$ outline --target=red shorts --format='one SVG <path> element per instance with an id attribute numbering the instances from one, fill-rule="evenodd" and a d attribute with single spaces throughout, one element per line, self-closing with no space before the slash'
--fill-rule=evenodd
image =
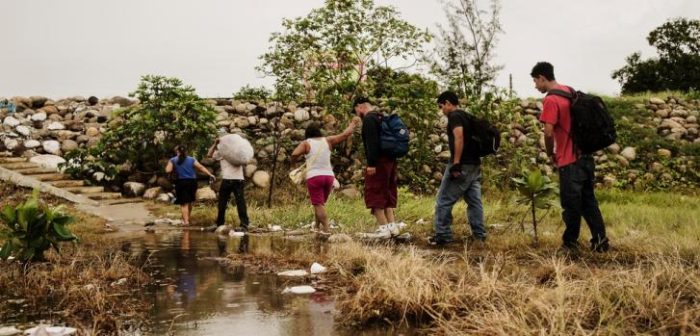
<path id="1" fill-rule="evenodd" d="M 397 160 L 381 157 L 376 166 L 376 173 L 370 177 L 365 171 L 365 187 L 364 194 L 366 207 L 370 209 L 377 209 L 396 208 L 397 204 Z"/>
<path id="2" fill-rule="evenodd" d="M 306 180 L 307 187 L 312 205 L 325 205 L 326 202 L 332 190 L 334 181 L 335 180 L 334 176 L 315 176 Z"/>

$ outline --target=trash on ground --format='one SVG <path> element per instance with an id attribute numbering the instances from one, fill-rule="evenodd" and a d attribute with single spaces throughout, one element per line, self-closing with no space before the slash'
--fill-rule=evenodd
<path id="1" fill-rule="evenodd" d="M 305 270 L 288 270 L 290 271 L 285 271 L 277 273 L 278 276 L 295 277 L 300 277 L 307 276 L 309 273 Z"/>
<path id="2" fill-rule="evenodd" d="M 311 266 L 310 269 L 310 273 L 315 274 L 319 273 L 323 273 L 327 271 L 327 268 L 323 266 L 318 263 L 314 262 Z"/>
<path id="3" fill-rule="evenodd" d="M 274 232 L 281 231 L 282 231 L 282 227 L 279 225 L 273 225 L 269 227 L 270 231 Z"/>
<path id="4" fill-rule="evenodd" d="M 230 231 L 229 234 L 230 237 L 240 237 L 238 238 L 245 236 L 245 232 L 234 231 Z"/>
<path id="5" fill-rule="evenodd" d="M 297 294 L 311 294 L 316 292 L 316 291 L 313 287 L 306 285 L 302 286 L 286 287 L 282 292 L 282 294 L 288 294 L 286 293 Z"/>
<path id="6" fill-rule="evenodd" d="M 77 328 L 54 326 L 51 327 L 47 326 L 38 326 L 24 331 L 25 335 L 36 336 L 66 336 L 75 334 L 77 332 Z"/>

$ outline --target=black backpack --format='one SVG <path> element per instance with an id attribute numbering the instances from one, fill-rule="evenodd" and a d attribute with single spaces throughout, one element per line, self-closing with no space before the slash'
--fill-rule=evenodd
<path id="1" fill-rule="evenodd" d="M 477 117 L 468 113 L 464 112 L 470 123 L 469 141 L 472 141 L 478 151 L 479 157 L 483 157 L 492 154 L 496 153 L 496 152 L 500 146 L 500 133 L 498 129 L 486 120 Z"/>
<path id="2" fill-rule="evenodd" d="M 579 149 L 582 154 L 590 154 L 603 149 L 616 142 L 617 136 L 614 121 L 609 113 L 607 108 L 603 101 L 600 97 L 587 94 L 569 87 L 572 93 L 557 89 L 551 90 L 547 93 L 567 98 L 571 103 L 571 135 L 575 149 Z"/>
<path id="3" fill-rule="evenodd" d="M 409 149 L 410 132 L 406 125 L 397 114 L 392 114 L 390 115 L 380 117 L 380 148 L 383 153 L 394 159 L 403 157 L 408 153 Z"/>

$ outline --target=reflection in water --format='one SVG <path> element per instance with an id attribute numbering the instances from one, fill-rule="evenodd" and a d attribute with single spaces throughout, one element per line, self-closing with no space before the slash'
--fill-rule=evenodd
<path id="1" fill-rule="evenodd" d="M 393 334 L 385 329 L 365 332 L 335 330 L 332 312 L 335 306 L 332 298 L 322 292 L 307 296 L 281 295 L 285 282 L 273 274 L 247 274 L 243 266 L 221 267 L 217 259 L 228 253 L 290 253 L 299 248 L 313 248 L 315 253 L 325 253 L 326 244 L 313 244 L 286 239 L 281 236 L 259 235 L 247 235 L 242 238 L 219 238 L 212 234 L 193 231 L 181 231 L 146 236 L 142 241 L 132 241 L 129 249 L 132 253 L 149 256 L 150 260 L 158 263 L 156 277 L 166 284 L 152 289 L 151 294 L 154 307 L 152 316 L 154 320 L 152 335 L 164 335 L 172 331 L 174 335 L 382 335 Z"/>

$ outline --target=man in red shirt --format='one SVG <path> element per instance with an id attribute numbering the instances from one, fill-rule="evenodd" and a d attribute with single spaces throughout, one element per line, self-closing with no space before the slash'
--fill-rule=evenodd
<path id="1" fill-rule="evenodd" d="M 595 164 L 591 155 L 584 155 L 577 151 L 571 135 L 571 116 L 570 112 L 571 102 L 566 98 L 548 93 L 543 100 L 543 109 L 539 119 L 545 126 L 545 147 L 552 164 L 558 167 L 560 182 L 560 199 L 563 210 L 562 216 L 566 226 L 563 236 L 563 244 L 562 248 L 566 251 L 574 252 L 578 251 L 578 240 L 581 223 L 581 216 L 585 219 L 591 232 L 591 249 L 598 252 L 606 252 L 609 248 L 609 243 L 606 236 L 604 222 L 594 192 Z M 558 84 L 555 78 L 552 65 L 547 62 L 539 62 L 533 68 L 531 73 L 536 89 L 543 94 L 555 89 L 573 93 L 571 88 Z"/>

